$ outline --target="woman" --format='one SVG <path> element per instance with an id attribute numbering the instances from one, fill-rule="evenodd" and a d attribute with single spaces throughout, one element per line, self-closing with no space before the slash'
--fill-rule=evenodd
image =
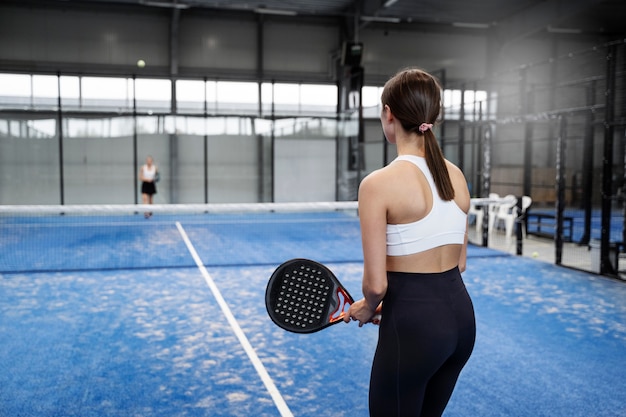
<path id="1" fill-rule="evenodd" d="M 155 182 L 158 174 L 158 170 L 156 165 L 154 165 L 152 156 L 148 156 L 146 159 L 146 163 L 141 167 L 139 174 L 140 181 L 142 182 L 141 187 L 142 198 L 142 202 L 144 205 L 149 204 L 153 204 L 153 195 L 157 193 Z M 146 219 L 152 216 L 152 212 L 147 212 L 143 214 Z"/>
<path id="2" fill-rule="evenodd" d="M 454 165 L 443 158 L 432 128 L 441 112 L 441 87 L 435 78 L 422 70 L 410 69 L 398 73 L 386 83 L 381 97 L 382 105 L 381 122 L 386 139 L 397 147 L 398 158 L 389 165 L 368 175 L 361 183 L 359 191 L 359 210 L 364 258 L 363 287 L 364 298 L 352 304 L 344 321 L 358 320 L 360 326 L 372 320 L 378 308 L 382 307 L 378 344 L 371 371 L 369 402 L 371 416 L 441 416 L 448 402 L 460 373 L 473 351 L 476 328 L 472 303 L 461 277 L 461 272 L 465 270 L 467 242 L 467 213 L 471 202 L 464 174 Z"/>

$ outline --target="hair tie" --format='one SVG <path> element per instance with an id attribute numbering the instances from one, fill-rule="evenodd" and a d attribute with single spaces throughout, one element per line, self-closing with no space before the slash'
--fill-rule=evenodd
<path id="1" fill-rule="evenodd" d="M 432 129 L 433 125 L 434 124 L 422 123 L 419 127 L 419 131 L 423 133 L 424 132 L 428 130 Z"/>

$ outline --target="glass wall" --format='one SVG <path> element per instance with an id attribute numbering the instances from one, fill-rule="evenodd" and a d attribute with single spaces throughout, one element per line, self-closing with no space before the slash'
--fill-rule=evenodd
<path id="1" fill-rule="evenodd" d="M 140 202 L 138 172 L 148 154 L 153 157 L 161 173 L 156 203 L 303 201 L 335 200 L 340 170 L 350 169 L 352 143 L 341 143 L 347 135 L 343 130 L 353 124 L 337 123 L 337 85 L 324 84 L 236 82 L 230 81 L 187 79 L 181 80 L 67 75 L 0 74 L 0 204 L 115 204 Z M 364 169 L 368 172 L 381 167 L 390 159 L 379 125 L 381 86 L 367 86 L 361 91 L 365 123 Z M 446 92 L 444 102 L 451 108 L 458 104 L 454 99 L 459 94 Z"/>
<path id="2" fill-rule="evenodd" d="M 306 185 L 312 190 L 303 198 L 313 200 L 334 198 L 334 154 L 336 135 L 335 121 L 337 90 L 335 85 L 240 82 L 209 80 L 176 80 L 156 79 L 59 75 L 0 74 L 0 204 L 111 204 L 140 202 L 138 178 L 139 168 L 148 155 L 154 158 L 162 175 L 155 202 L 164 203 L 244 202 L 270 201 L 289 199 L 289 188 L 305 179 L 316 183 Z M 300 169 L 288 175 L 284 173 L 293 159 L 311 158 L 311 143 L 320 141 L 323 150 L 313 165 L 323 162 L 328 175 L 312 176 Z M 274 171 L 282 172 L 280 181 L 274 181 Z"/>

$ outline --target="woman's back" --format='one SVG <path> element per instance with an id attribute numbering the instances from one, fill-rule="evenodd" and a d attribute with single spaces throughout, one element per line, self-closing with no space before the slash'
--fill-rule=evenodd
<path id="1" fill-rule="evenodd" d="M 453 233 L 454 224 L 451 220 L 454 215 L 459 216 L 458 210 L 453 210 L 449 218 L 434 219 L 439 213 L 434 212 L 429 216 L 433 209 L 434 199 L 440 200 L 437 193 L 420 168 L 407 161 L 397 161 L 382 169 L 378 179 L 386 184 L 387 218 L 388 229 L 396 225 L 408 227 L 415 223 L 423 220 L 428 216 L 430 221 L 437 222 L 430 226 L 436 228 L 438 234 Z M 387 270 L 402 272 L 441 272 L 449 270 L 457 266 L 461 258 L 462 244 L 446 244 L 402 256 L 387 256 Z M 467 213 L 469 206 L 469 195 L 464 178 L 458 169 L 449 162 L 448 167 L 455 192 L 455 198 L 453 203 L 463 214 Z"/>

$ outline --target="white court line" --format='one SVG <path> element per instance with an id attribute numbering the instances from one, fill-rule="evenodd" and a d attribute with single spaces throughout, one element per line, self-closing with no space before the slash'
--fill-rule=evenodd
<path id="1" fill-rule="evenodd" d="M 175 223 L 188 249 L 205 280 L 222 310 L 226 318 L 253 365 L 267 389 L 280 413 L 284 417 L 294 417 L 282 396 L 273 382 L 267 371 L 259 358 L 239 325 L 212 278 L 205 267 L 182 226 L 179 222 Z"/>

